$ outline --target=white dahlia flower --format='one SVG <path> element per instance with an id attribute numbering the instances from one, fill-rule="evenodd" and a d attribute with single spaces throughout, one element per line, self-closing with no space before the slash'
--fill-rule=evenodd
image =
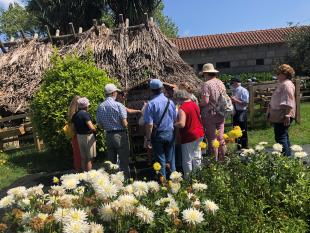
<path id="1" fill-rule="evenodd" d="M 149 224 L 153 222 L 154 218 L 154 213 L 146 207 L 142 205 L 141 205 L 137 207 L 136 212 L 136 216 L 143 222 L 147 224 Z"/>
<path id="2" fill-rule="evenodd" d="M 203 213 L 200 211 L 196 209 L 192 208 L 189 208 L 182 211 L 182 217 L 185 222 L 189 224 L 195 225 L 200 223 L 204 221 Z"/>
<path id="3" fill-rule="evenodd" d="M 275 151 L 282 152 L 283 146 L 281 144 L 277 143 L 273 145 L 273 150 Z"/>
<path id="4" fill-rule="evenodd" d="M 213 202 L 214 201 L 206 200 L 204 203 L 206 210 L 213 213 L 213 214 L 219 209 L 218 205 Z"/>
<path id="5" fill-rule="evenodd" d="M 200 183 L 194 183 L 192 186 L 193 190 L 197 192 L 200 192 L 206 190 L 208 186 L 206 184 Z"/>

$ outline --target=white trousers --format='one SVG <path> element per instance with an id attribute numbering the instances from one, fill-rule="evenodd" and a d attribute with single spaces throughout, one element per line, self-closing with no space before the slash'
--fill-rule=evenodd
<path id="1" fill-rule="evenodd" d="M 201 152 L 200 143 L 202 140 L 202 138 L 198 138 L 198 139 L 194 141 L 189 143 L 181 144 L 182 156 L 182 165 L 185 178 L 186 177 L 189 177 L 188 176 L 191 171 L 201 167 L 202 154 Z"/>

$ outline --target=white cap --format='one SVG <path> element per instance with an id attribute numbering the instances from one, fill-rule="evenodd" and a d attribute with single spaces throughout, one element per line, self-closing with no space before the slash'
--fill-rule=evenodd
<path id="1" fill-rule="evenodd" d="M 81 97 L 83 98 L 79 98 L 77 101 L 78 105 L 78 109 L 79 107 L 80 109 L 88 107 L 90 105 L 89 100 L 85 97 Z"/>
<path id="2" fill-rule="evenodd" d="M 106 94 L 110 94 L 116 91 L 121 91 L 121 90 L 117 88 L 114 84 L 107 84 L 104 89 L 105 93 Z"/>

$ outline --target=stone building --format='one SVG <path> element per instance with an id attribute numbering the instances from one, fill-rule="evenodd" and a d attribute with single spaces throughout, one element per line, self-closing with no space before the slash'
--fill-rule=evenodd
<path id="1" fill-rule="evenodd" d="M 242 32 L 211 35 L 187 37 L 174 39 L 173 41 L 176 45 L 182 58 L 198 72 L 201 70 L 204 63 L 212 63 L 223 73 L 232 74 L 248 72 L 257 72 L 272 71 L 275 65 L 285 60 L 285 59 L 288 54 L 288 49 L 285 43 L 287 36 L 291 33 L 297 32 L 300 29 L 296 27 L 289 27 L 285 28 L 281 28 L 262 30 Z"/>

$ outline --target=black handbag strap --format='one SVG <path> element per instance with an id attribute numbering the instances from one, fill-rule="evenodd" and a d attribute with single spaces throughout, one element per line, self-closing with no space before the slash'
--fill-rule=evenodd
<path id="1" fill-rule="evenodd" d="M 166 106 L 162 115 L 159 122 L 158 123 L 156 127 L 159 128 L 160 124 L 161 124 L 164 117 L 167 111 L 170 104 L 170 99 L 168 99 Z"/>

